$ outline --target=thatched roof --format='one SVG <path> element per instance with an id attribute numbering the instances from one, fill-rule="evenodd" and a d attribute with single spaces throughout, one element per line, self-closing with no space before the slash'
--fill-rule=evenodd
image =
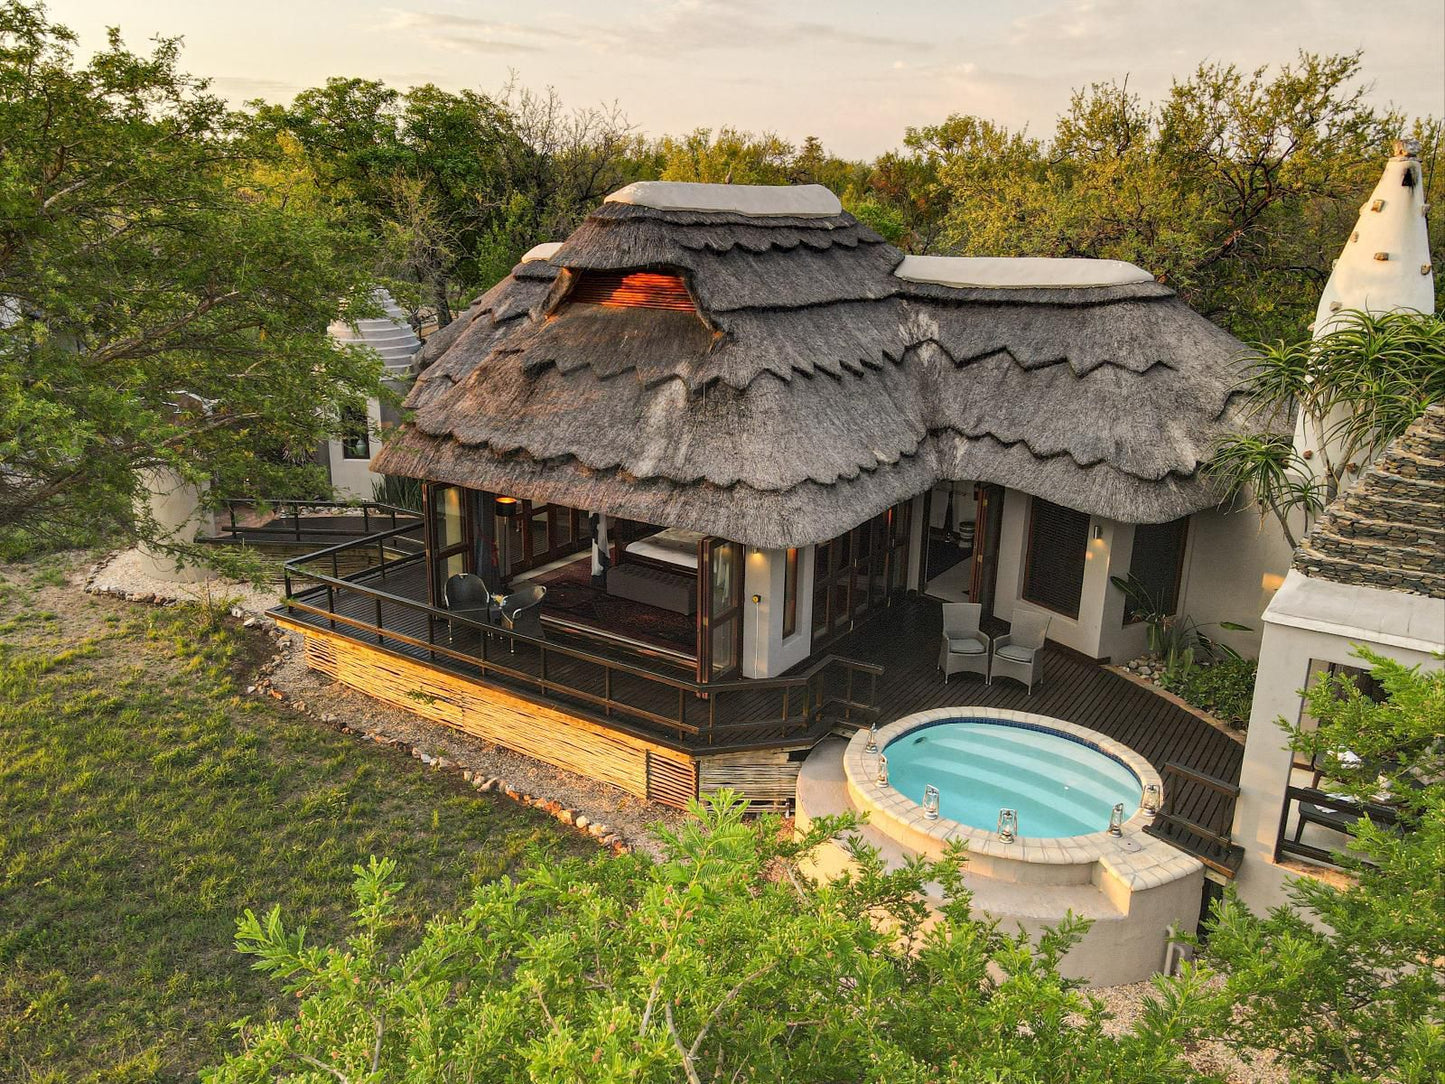
<path id="1" fill-rule="evenodd" d="M 549 260 L 524 263 L 427 343 L 410 403 L 416 419 L 381 455 L 376 469 L 574 505 L 769 547 L 823 541 L 943 479 L 975 479 L 1008 485 L 1093 514 L 1133 522 L 1165 521 L 1218 502 L 1198 471 L 1217 434 L 1242 425 L 1233 401 L 1240 344 L 1152 281 L 1077 287 L 958 287 L 906 280 L 893 274 L 903 255 L 846 213 L 808 216 L 681 210 L 610 201 L 598 208 Z M 648 270 L 682 275 L 698 312 L 569 302 L 568 292 L 591 273 Z"/>
<path id="2" fill-rule="evenodd" d="M 1311 578 L 1445 599 L 1445 405 L 1434 405 L 1392 444 L 1357 484 L 1329 506 L 1300 545 L 1293 566 Z"/>

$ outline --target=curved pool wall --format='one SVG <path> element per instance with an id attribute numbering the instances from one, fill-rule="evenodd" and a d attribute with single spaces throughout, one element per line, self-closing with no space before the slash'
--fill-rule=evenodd
<path id="1" fill-rule="evenodd" d="M 1122 805 L 1129 816 L 1139 809 L 1144 793 L 1136 768 L 1099 747 L 1096 738 L 1086 740 L 1057 728 L 1019 721 L 966 717 L 929 723 L 894 739 L 885 748 L 891 786 L 905 796 L 922 795 L 927 784 L 940 791 L 940 816 L 985 831 L 996 827 L 1001 808 L 1015 810 L 1020 836 L 1055 839 L 1070 838 L 1106 829 L 1116 805 Z"/>

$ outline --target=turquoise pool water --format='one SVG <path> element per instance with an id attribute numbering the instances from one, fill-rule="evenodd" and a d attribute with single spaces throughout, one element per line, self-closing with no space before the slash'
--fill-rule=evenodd
<path id="1" fill-rule="evenodd" d="M 995 830 L 1001 806 L 1017 810 L 1019 836 L 1046 838 L 1068 837 L 1107 830 L 1113 805 L 1123 802 L 1126 820 L 1138 810 L 1142 795 L 1141 782 L 1127 767 L 1096 749 L 1058 733 L 1029 729 L 994 720 L 962 719 L 931 725 L 902 735 L 885 746 L 891 787 L 921 805 L 926 784 L 940 791 L 940 816 L 988 831 Z"/>

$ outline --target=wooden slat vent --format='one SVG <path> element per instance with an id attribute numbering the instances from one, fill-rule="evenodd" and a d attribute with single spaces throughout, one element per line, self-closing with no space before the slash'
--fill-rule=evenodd
<path id="1" fill-rule="evenodd" d="M 682 277 L 675 275 L 649 272 L 583 271 L 571 293 L 570 301 L 616 307 L 636 307 L 695 312 L 695 306 Z"/>
<path id="2" fill-rule="evenodd" d="M 694 763 L 669 759 L 649 750 L 646 759 L 646 786 L 648 799 L 675 808 L 685 808 L 689 802 L 697 797 L 697 771 Z"/>

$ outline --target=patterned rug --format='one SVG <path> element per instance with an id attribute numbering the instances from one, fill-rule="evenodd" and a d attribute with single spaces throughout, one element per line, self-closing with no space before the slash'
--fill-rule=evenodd
<path id="1" fill-rule="evenodd" d="M 547 587 L 543 611 L 604 631 L 690 653 L 695 653 L 697 629 L 696 618 L 629 600 L 610 597 L 605 590 L 592 586 L 590 554 L 555 569 L 530 577 L 529 581 Z"/>

